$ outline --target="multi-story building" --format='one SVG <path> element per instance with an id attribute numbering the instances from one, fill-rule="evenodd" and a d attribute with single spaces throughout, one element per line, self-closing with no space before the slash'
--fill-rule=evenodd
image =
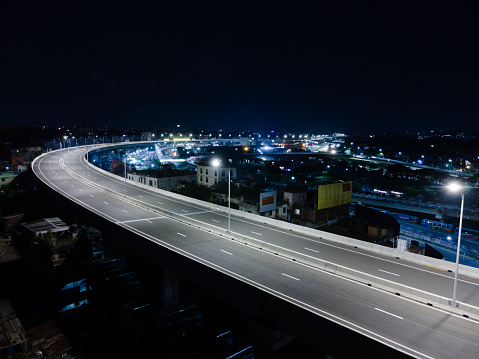
<path id="1" fill-rule="evenodd" d="M 26 148 L 16 149 L 12 149 L 11 152 L 11 163 L 14 165 L 19 165 L 30 164 L 36 156 L 37 157 L 41 152 L 41 148 L 39 147 L 28 147 Z"/>
<path id="2" fill-rule="evenodd" d="M 218 166 L 213 165 L 213 161 L 205 161 L 197 164 L 197 184 L 205 186 L 210 187 L 218 183 L 228 181 L 228 169 L 230 172 L 230 179 L 235 180 L 237 176 L 237 172 L 236 167 L 223 166 L 223 162 L 224 163 L 228 164 L 228 161 L 224 161 L 220 162 Z"/>

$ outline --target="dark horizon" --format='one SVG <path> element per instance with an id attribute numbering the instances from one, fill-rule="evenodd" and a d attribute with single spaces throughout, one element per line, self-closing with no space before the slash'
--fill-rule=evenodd
<path id="1" fill-rule="evenodd" d="M 1 5 L 2 41 L 4 51 L 1 56 L 0 125 L 51 126 L 85 126 L 106 125 L 119 128 L 144 127 L 173 127 L 178 124 L 186 128 L 235 130 L 348 133 L 375 131 L 393 132 L 441 130 L 479 130 L 477 98 L 478 94 L 479 72 L 474 60 L 479 55 L 473 2 L 424 1 L 388 3 L 344 1 L 325 4 L 302 2 L 289 6 L 272 2 L 219 2 L 198 3 L 187 1 L 144 2 L 137 4 L 119 1 L 112 8 L 106 3 L 5 3 Z"/>

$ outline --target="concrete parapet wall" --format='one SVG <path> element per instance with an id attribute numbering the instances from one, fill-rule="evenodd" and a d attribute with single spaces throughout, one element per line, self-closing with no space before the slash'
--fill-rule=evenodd
<path id="1" fill-rule="evenodd" d="M 323 239 L 337 243 L 357 248 L 381 255 L 403 260 L 417 264 L 436 268 L 448 271 L 455 271 L 455 263 L 450 262 L 420 255 L 363 241 L 348 237 L 335 234 L 274 219 L 240 211 L 235 209 L 231 209 L 231 214 L 246 219 L 256 222 L 270 225 L 282 230 L 289 230 L 297 234 L 302 234 Z M 131 181 L 126 181 L 131 185 L 150 190 L 179 201 L 196 205 L 228 214 L 228 209 L 224 207 L 211 203 L 202 201 L 152 187 Z M 463 275 L 479 279 L 479 268 L 472 267 L 460 264 L 459 272 Z M 118 180 L 120 177 L 105 171 L 101 172 Z M 89 165 L 98 170 L 94 165 Z"/>
<path id="2" fill-rule="evenodd" d="M 460 315 L 472 318 L 479 319 L 479 307 L 472 306 L 464 303 L 451 303 L 450 299 L 362 272 L 303 254 L 273 244 L 258 240 L 248 236 L 233 232 L 229 234 L 223 229 L 210 225 L 205 224 L 182 214 L 176 214 L 129 197 L 126 197 L 108 189 L 102 188 L 105 192 L 111 192 L 114 196 L 124 199 L 131 203 L 174 218 L 179 221 L 240 242 L 247 245 L 276 254 L 288 259 L 311 266 L 332 274 L 337 275 L 398 295 Z M 274 226 L 282 230 L 289 230 L 295 233 L 324 239 L 340 244 L 357 248 L 381 255 L 400 259 L 422 265 L 429 266 L 451 271 L 455 270 L 455 264 L 450 262 L 422 256 L 334 234 L 273 219 L 231 209 L 231 214 L 249 220 Z M 178 201 L 196 205 L 223 213 L 224 215 L 228 215 L 228 209 L 214 204 L 190 198 L 138 183 L 128 181 L 128 184 L 153 191 Z M 479 269 L 461 265 L 460 270 L 461 274 L 479 278 Z M 106 175 L 119 180 L 118 176 L 102 171 Z"/>

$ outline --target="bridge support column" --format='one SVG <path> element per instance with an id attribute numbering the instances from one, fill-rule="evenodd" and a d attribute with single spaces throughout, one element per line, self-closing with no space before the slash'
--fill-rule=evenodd
<path id="1" fill-rule="evenodd" d="M 171 306 L 179 304 L 179 281 L 178 274 L 169 268 L 167 267 L 162 267 L 162 279 L 161 283 L 162 287 L 162 305 L 163 309 L 167 308 Z"/>

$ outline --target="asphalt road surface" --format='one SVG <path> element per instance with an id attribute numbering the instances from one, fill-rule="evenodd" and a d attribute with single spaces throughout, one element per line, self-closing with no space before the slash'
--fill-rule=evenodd
<path id="1" fill-rule="evenodd" d="M 99 170 L 85 164 L 85 147 L 51 152 L 37 159 L 34 164 L 34 172 L 45 183 L 60 193 L 95 213 L 150 240 L 310 311 L 417 358 L 477 358 L 479 354 L 479 325 L 477 321 L 456 315 L 394 295 L 342 277 L 274 255 L 264 250 L 208 232 L 208 228 L 227 229 L 227 218 L 222 211 L 216 211 L 202 206 L 185 203 L 176 199 L 128 184 L 121 177 L 113 178 Z M 446 297 L 452 297 L 453 273 L 393 259 L 328 241 L 323 231 L 321 236 L 300 235 L 265 224 L 261 221 L 255 222 L 231 215 L 231 231 L 247 236 L 255 244 L 261 243 L 266 250 L 269 244 L 282 247 L 284 251 L 320 259 Z M 479 284 L 477 280 L 460 276 L 457 300 L 479 307 Z M 200 227 L 185 225 L 180 219 L 194 220 Z M 151 210 L 132 204 L 131 200 L 143 204 Z M 165 209 L 169 214 L 164 216 Z"/>

